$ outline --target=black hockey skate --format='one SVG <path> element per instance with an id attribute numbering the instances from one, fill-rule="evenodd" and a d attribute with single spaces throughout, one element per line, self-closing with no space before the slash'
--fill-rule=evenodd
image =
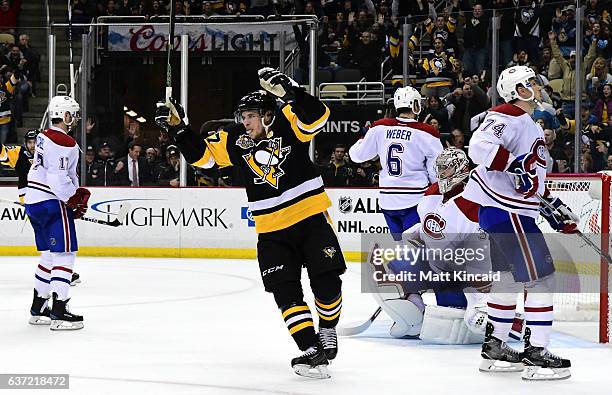
<path id="1" fill-rule="evenodd" d="M 504 342 L 492 335 L 494 328 L 490 322 L 486 324 L 485 339 L 482 346 L 481 355 L 483 359 L 479 369 L 482 372 L 502 373 L 507 372 L 518 372 L 523 371 L 523 365 L 521 361 L 521 354 L 517 351 L 510 347 Z"/>
<path id="2" fill-rule="evenodd" d="M 338 349 L 337 334 L 335 328 L 329 328 L 319 327 L 319 339 L 323 347 L 326 356 L 329 361 L 333 360 L 337 355 Z"/>
<path id="3" fill-rule="evenodd" d="M 51 320 L 51 330 L 75 330 L 83 328 L 83 317 L 72 313 L 68 309 L 68 303 L 70 299 L 64 300 L 66 301 L 59 300 L 57 294 L 53 292 L 53 303 L 50 316 Z"/>
<path id="4" fill-rule="evenodd" d="M 73 286 L 74 286 L 79 283 L 81 283 L 80 276 L 78 273 L 74 272 L 73 272 L 71 281 L 70 285 Z"/>
<path id="5" fill-rule="evenodd" d="M 36 289 L 34 289 L 34 295 L 32 304 L 30 312 L 31 316 L 28 322 L 33 325 L 49 325 L 51 322 L 50 313 L 52 312 L 48 306 L 49 299 L 47 298 L 40 297 Z"/>
<path id="6" fill-rule="evenodd" d="M 553 354 L 544 347 L 535 347 L 530 344 L 530 338 L 531 332 L 530 328 L 526 328 L 524 337 L 525 341 L 525 349 L 522 355 L 522 361 L 527 366 L 522 375 L 522 380 L 561 380 L 569 378 L 571 374 L 570 370 L 571 364 L 570 360 L 562 358 Z"/>
<path id="7" fill-rule="evenodd" d="M 318 342 L 309 348 L 300 356 L 292 359 L 291 364 L 296 374 L 302 376 L 311 378 L 324 379 L 331 377 L 327 368 L 328 364 L 328 360 L 323 349 L 323 345 L 319 342 Z"/>

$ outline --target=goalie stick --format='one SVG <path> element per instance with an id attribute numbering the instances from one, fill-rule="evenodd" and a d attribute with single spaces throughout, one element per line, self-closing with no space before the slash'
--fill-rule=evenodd
<path id="1" fill-rule="evenodd" d="M 370 318 L 363 323 L 359 325 L 351 327 L 342 327 L 338 328 L 338 334 L 341 336 L 351 336 L 359 334 L 363 332 L 369 328 L 374 321 L 382 311 L 382 308 L 379 306 L 375 312 L 374 312 Z"/>
<path id="2" fill-rule="evenodd" d="M 597 253 L 606 260 L 608 264 L 612 264 L 612 257 L 604 252 L 591 240 L 588 237 L 578 230 L 577 229 L 574 233 L 578 236 Z M 535 195 L 540 202 L 540 203 L 550 210 L 554 215 L 563 220 L 568 219 L 567 216 L 562 213 L 540 194 L 539 193 Z"/>
<path id="3" fill-rule="evenodd" d="M 116 227 L 123 225 L 123 219 L 129 211 L 131 207 L 129 203 L 124 203 L 120 208 L 120 209 L 114 220 L 110 221 L 103 220 L 89 217 L 82 217 L 78 219 L 88 222 L 96 223 L 96 224 L 109 226 Z M 17 205 L 24 207 L 20 202 L 2 198 L 0 198 L 0 201 Z"/>

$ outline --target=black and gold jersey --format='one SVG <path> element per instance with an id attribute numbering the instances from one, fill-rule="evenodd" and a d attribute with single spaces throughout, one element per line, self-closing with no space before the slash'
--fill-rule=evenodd
<path id="1" fill-rule="evenodd" d="M 329 119 L 330 109 L 318 100 L 299 88 L 296 93 L 295 101 L 276 110 L 273 122 L 264 138 L 255 141 L 250 138 L 242 124 L 233 124 L 204 139 L 190 130 L 178 134 L 177 142 L 186 160 L 196 166 L 207 168 L 212 167 L 215 163 L 221 167 L 239 166 L 243 172 L 248 200 L 248 204 L 254 218 L 257 233 L 265 233 L 284 229 L 318 213 L 324 212 L 332 205 L 324 189 L 322 179 L 309 156 L 309 143 Z"/>
<path id="2" fill-rule="evenodd" d="M 33 159 L 33 154 L 28 151 L 24 146 L 8 146 L 0 145 L 0 164 L 9 167 L 14 168 L 18 176 L 18 190 L 20 202 L 23 202 L 27 185 L 27 178 Z"/>

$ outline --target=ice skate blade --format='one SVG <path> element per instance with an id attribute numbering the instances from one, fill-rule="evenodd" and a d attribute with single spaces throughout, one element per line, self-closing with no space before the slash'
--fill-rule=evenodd
<path id="1" fill-rule="evenodd" d="M 524 367 L 523 363 L 514 363 L 503 361 L 493 360 L 487 359 L 483 359 L 479 368 L 479 371 L 487 373 L 508 373 L 519 372 L 523 371 Z"/>
<path id="2" fill-rule="evenodd" d="M 311 367 L 310 365 L 302 364 L 298 364 L 293 366 L 293 368 L 296 374 L 305 377 L 313 378 L 318 379 L 327 379 L 331 377 L 327 368 L 327 365 L 319 365 L 315 367 Z"/>
<path id="3" fill-rule="evenodd" d="M 537 366 L 528 366 L 522 374 L 522 380 L 529 381 L 549 381 L 562 380 L 567 379 L 571 377 L 571 373 L 569 368 L 545 368 Z"/>
<path id="4" fill-rule="evenodd" d="M 31 316 L 29 320 L 29 324 L 34 325 L 49 325 L 51 324 L 51 320 L 49 317 L 45 316 Z"/>
<path id="5" fill-rule="evenodd" d="M 51 323 L 50 330 L 54 331 L 71 330 L 75 330 L 82 329 L 84 326 L 83 322 L 73 322 L 58 320 L 52 320 Z"/>

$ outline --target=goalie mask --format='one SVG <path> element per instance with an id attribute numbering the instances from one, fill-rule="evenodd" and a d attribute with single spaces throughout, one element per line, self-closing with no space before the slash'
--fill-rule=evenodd
<path id="1" fill-rule="evenodd" d="M 453 189 L 458 184 L 462 183 L 469 175 L 469 162 L 464 151 L 456 148 L 449 148 L 442 151 L 436 159 L 436 163 L 435 163 L 438 180 L 439 190 L 443 194 Z"/>
<path id="2" fill-rule="evenodd" d="M 271 125 L 274 119 L 267 126 L 264 121 L 264 115 L 268 112 L 274 113 L 276 109 L 276 99 L 262 89 L 257 91 L 254 91 L 242 97 L 239 102 L 236 110 L 234 114 L 236 123 L 242 123 L 243 120 L 242 113 L 246 111 L 258 111 L 262 119 L 262 123 L 266 129 Z"/>
<path id="3" fill-rule="evenodd" d="M 48 109 L 49 119 L 61 119 L 66 125 L 70 127 L 76 124 L 80 118 L 80 106 L 74 99 L 69 96 L 54 96 L 49 103 Z"/>

